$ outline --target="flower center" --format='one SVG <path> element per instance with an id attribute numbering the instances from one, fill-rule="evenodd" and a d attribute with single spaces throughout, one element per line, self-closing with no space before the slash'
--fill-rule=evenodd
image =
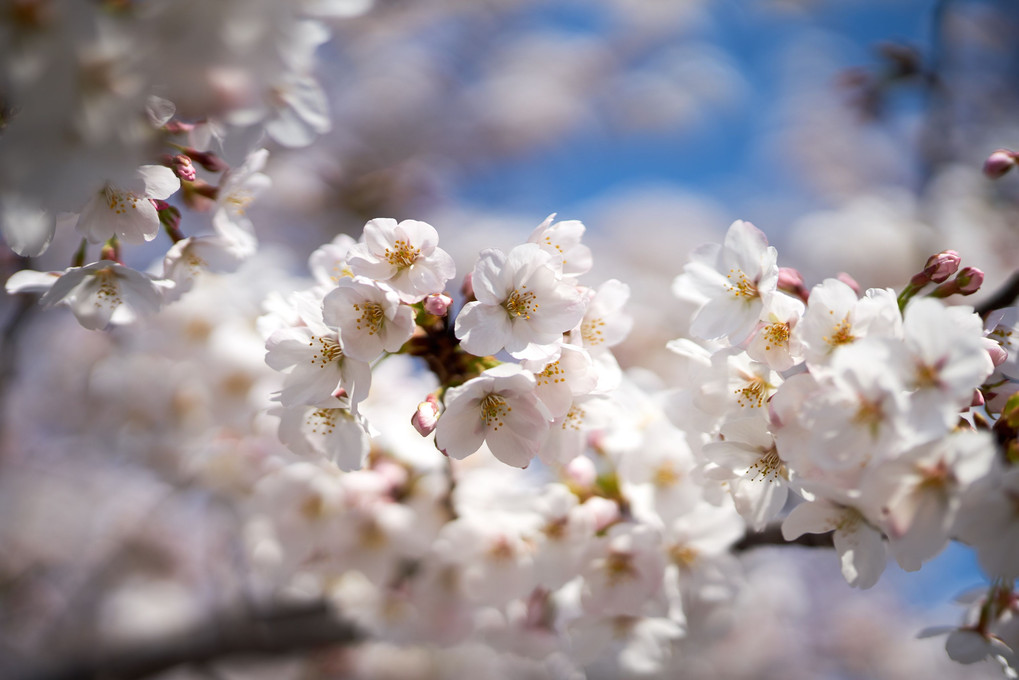
<path id="1" fill-rule="evenodd" d="M 342 359 L 343 354 L 337 339 L 333 337 L 313 336 L 308 346 L 314 347 L 316 343 L 319 345 L 318 351 L 313 354 L 311 358 L 311 363 L 323 368 Z"/>
<path id="2" fill-rule="evenodd" d="M 581 326 L 581 336 L 587 346 L 596 346 L 602 344 L 604 340 L 603 334 L 601 328 L 607 324 L 600 318 L 594 318 L 583 322 Z"/>
<path id="3" fill-rule="evenodd" d="M 334 432 L 341 409 L 321 408 L 313 411 L 306 417 L 306 424 L 311 434 L 325 436 L 331 435 Z"/>
<path id="4" fill-rule="evenodd" d="M 740 407 L 758 408 L 762 406 L 768 395 L 768 390 L 770 386 L 762 377 L 755 375 L 751 375 L 743 386 L 733 391 L 737 396 L 737 402 Z"/>
<path id="5" fill-rule="evenodd" d="M 527 320 L 530 320 L 531 314 L 537 312 L 539 306 L 535 301 L 535 293 L 528 291 L 513 290 L 502 305 L 511 317 L 523 317 Z M 526 285 L 522 288 L 526 289 Z"/>
<path id="6" fill-rule="evenodd" d="M 785 347 L 788 343 L 790 332 L 790 328 L 787 323 L 777 322 L 765 327 L 762 331 L 763 336 L 767 343 L 765 347 L 765 351 L 769 351 L 776 347 Z"/>
<path id="7" fill-rule="evenodd" d="M 491 426 L 496 431 L 504 425 L 504 418 L 512 409 L 506 404 L 506 400 L 501 396 L 497 394 L 487 394 L 481 401 L 481 414 L 486 426 Z"/>
<path id="8" fill-rule="evenodd" d="M 759 293 L 755 283 L 750 280 L 742 270 L 732 268 L 726 278 L 731 282 L 727 285 L 735 297 L 751 299 L 759 297 Z"/>
<path id="9" fill-rule="evenodd" d="M 539 373 L 535 375 L 538 385 L 548 385 L 561 383 L 566 381 L 565 372 L 560 366 L 560 361 L 556 361 L 549 364 Z"/>
<path id="10" fill-rule="evenodd" d="M 400 240 L 396 240 L 393 245 L 393 248 L 386 248 L 383 257 L 392 265 L 400 269 L 406 269 L 413 265 L 421 253 L 420 249 L 412 247 L 408 241 Z"/>
<path id="11" fill-rule="evenodd" d="M 111 266 L 95 270 L 94 275 L 98 283 L 98 289 L 95 295 L 95 306 L 109 305 L 113 307 L 119 306 L 122 302 L 118 285 L 117 284 L 117 275 Z"/>
<path id="12" fill-rule="evenodd" d="M 362 303 L 355 303 L 353 306 L 355 310 L 361 313 L 360 317 L 356 320 L 356 326 L 357 330 L 366 330 L 369 335 L 377 335 L 381 330 L 384 322 L 385 316 L 383 308 L 380 304 L 372 302 L 366 302 Z"/>
<path id="13" fill-rule="evenodd" d="M 107 201 L 108 208 L 117 215 L 125 215 L 129 209 L 133 210 L 137 210 L 137 204 L 142 198 L 132 193 L 119 190 L 111 186 L 108 186 L 103 190 Z"/>
<path id="14" fill-rule="evenodd" d="M 777 449 L 773 446 L 748 468 L 747 477 L 748 480 L 758 480 L 774 482 L 778 480 L 779 476 L 783 476 L 784 469 L 782 461 L 777 453 Z"/>
<path id="15" fill-rule="evenodd" d="M 848 313 L 840 322 L 835 325 L 830 336 L 824 336 L 823 339 L 827 344 L 834 348 L 840 345 L 848 344 L 853 342 L 857 339 L 852 333 L 852 328 Z"/>

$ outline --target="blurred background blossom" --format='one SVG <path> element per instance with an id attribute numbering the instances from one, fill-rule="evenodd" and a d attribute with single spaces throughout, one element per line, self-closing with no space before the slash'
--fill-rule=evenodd
<path id="1" fill-rule="evenodd" d="M 1019 266 L 1018 187 L 1011 176 L 992 184 L 979 171 L 991 150 L 1019 145 L 1019 6 L 1009 0 L 484 0 L 376 0 L 373 4 L 316 2 L 333 37 L 319 48 L 313 71 L 327 99 L 332 126 L 305 149 L 273 145 L 267 172 L 273 184 L 248 211 L 264 251 L 231 279 L 210 276 L 148 323 L 100 334 L 85 331 L 66 313 L 37 314 L 10 295 L 0 302 L 5 332 L 0 382 L 0 657 L 0 675 L 47 654 L 174 634 L 272 584 L 292 536 L 273 536 L 259 521 L 263 496 L 286 491 L 265 482 L 293 460 L 264 414 L 278 377 L 266 367 L 257 321 L 267 296 L 298 289 L 307 255 L 342 232 L 356 236 L 371 217 L 419 218 L 436 226 L 460 273 L 469 271 L 479 248 L 511 248 L 551 213 L 585 222 L 595 258 L 594 283 L 615 277 L 629 283 L 636 331 L 616 352 L 623 368 L 654 368 L 647 380 L 665 385 L 683 370 L 664 344 L 683 333 L 689 311 L 668 290 L 691 248 L 720 236 L 735 218 L 751 220 L 778 246 L 781 264 L 801 269 L 809 286 L 843 270 L 865 287 L 900 285 L 933 253 L 951 247 L 985 271 L 992 291 Z M 9 2 L 0 31 L 0 59 L 34 38 L 24 8 L 57 12 L 60 28 L 23 54 L 51 56 L 18 64 L 1 86 L 25 93 L 22 104 L 59 115 L 84 105 L 92 136 L 48 137 L 67 122 L 0 114 L 0 153 L 26 162 L 0 171 L 0 190 L 21 190 L 56 213 L 75 208 L 84 176 L 114 174 L 150 152 L 149 132 L 126 122 L 124 104 L 139 105 L 148 84 L 157 81 L 184 116 L 215 103 L 266 118 L 262 97 L 290 59 L 311 65 L 310 55 L 287 52 L 292 36 L 273 31 L 274 3 L 152 6 L 145 32 L 161 38 L 146 52 L 118 52 L 123 43 L 79 34 L 66 4 Z M 734 616 L 677 644 L 666 677 L 997 677 L 993 665 L 966 668 L 949 663 L 937 642 L 910 639 L 923 625 L 957 620 L 948 598 L 982 578 L 970 554 L 955 549 L 914 577 L 893 573 L 872 593 L 849 592 L 834 562 L 795 549 L 752 553 Z M 302 660 L 174 671 L 165 678 L 441 677 L 570 677 L 553 657 L 540 662 L 466 642 L 443 649 L 379 641 L 351 654 L 329 652 Z M 421 466 L 432 446 L 409 430 L 409 414 L 432 385 L 411 367 L 394 360 L 372 388 L 408 395 L 400 424 L 390 404 L 365 404 L 371 421 L 390 438 L 378 446 Z M 86 61 L 118 87 L 76 94 L 48 76 L 98 43 L 106 50 Z M 59 221 L 54 246 L 31 263 L 40 270 L 65 268 L 76 246 Z M 373 586 L 347 580 L 332 595 L 346 603 L 375 597 Z M 419 485 L 422 508 L 446 491 L 432 470 Z M 360 498 L 371 493 L 337 484 L 321 498 Z M 151 244 L 128 254 L 143 269 L 162 246 Z M 7 277 L 21 262 L 0 245 L 0 276 Z M 588 677 L 619 677 L 625 668 L 593 666 Z M 244 158 L 225 147 L 222 156 L 236 165 Z"/>

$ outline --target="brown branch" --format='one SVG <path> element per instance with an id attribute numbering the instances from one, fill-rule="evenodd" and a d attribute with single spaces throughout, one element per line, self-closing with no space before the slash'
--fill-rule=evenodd
<path id="1" fill-rule="evenodd" d="M 976 306 L 975 310 L 981 317 L 985 317 L 991 312 L 995 310 L 1010 306 L 1019 298 L 1019 272 L 1016 272 L 1007 280 L 1005 284 L 996 291 L 987 299 L 980 304 Z"/>
<path id="2" fill-rule="evenodd" d="M 232 614 L 221 616 L 181 634 L 118 648 L 84 651 L 77 655 L 24 668 L 13 676 L 17 680 L 135 680 L 151 676 L 182 665 L 199 665 L 224 660 L 230 657 L 278 656 L 330 646 L 356 644 L 364 639 L 364 634 L 353 624 L 338 617 L 324 601 L 310 603 L 277 605 L 257 613 Z"/>
<path id="3" fill-rule="evenodd" d="M 768 546 L 799 546 L 817 548 L 833 548 L 833 531 L 822 534 L 805 534 L 789 542 L 783 538 L 780 523 L 772 523 L 765 527 L 762 531 L 756 532 L 748 530 L 742 539 L 733 546 L 733 552 L 744 552 L 754 548 Z"/>

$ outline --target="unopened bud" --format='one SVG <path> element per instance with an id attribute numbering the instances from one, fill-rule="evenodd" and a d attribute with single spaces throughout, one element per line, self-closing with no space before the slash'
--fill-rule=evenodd
<path id="1" fill-rule="evenodd" d="M 1008 352 L 1000 343 L 992 338 L 987 337 L 983 338 L 985 348 L 990 356 L 993 366 L 997 367 L 1003 364 L 1008 358 Z"/>
<path id="2" fill-rule="evenodd" d="M 429 394 L 425 401 L 421 402 L 417 408 L 411 419 L 411 423 L 421 436 L 427 436 L 434 431 L 439 415 L 438 401 L 434 394 Z"/>
<path id="3" fill-rule="evenodd" d="M 440 317 L 445 317 L 452 302 L 452 298 L 444 294 L 433 294 L 426 297 L 423 304 L 424 309 L 430 314 Z"/>
<path id="4" fill-rule="evenodd" d="M 586 489 L 592 486 L 595 482 L 597 478 L 597 471 L 593 461 L 589 458 L 585 456 L 577 456 L 565 466 L 565 476 L 568 481 L 574 485 L 582 489 Z"/>
<path id="5" fill-rule="evenodd" d="M 861 288 L 858 282 L 850 275 L 844 272 L 841 272 L 837 274 L 836 278 L 849 286 L 854 291 L 857 296 L 859 296 L 861 292 Z"/>
<path id="6" fill-rule="evenodd" d="M 954 278 L 939 285 L 930 295 L 936 298 L 944 298 L 954 294 L 965 295 L 969 295 L 977 292 L 983 283 L 984 275 L 982 271 L 973 267 L 965 267 L 958 272 Z"/>
<path id="7" fill-rule="evenodd" d="M 196 171 L 192 163 L 192 159 L 183 154 L 178 154 L 172 158 L 172 169 L 181 180 L 192 182 L 196 180 Z"/>
<path id="8" fill-rule="evenodd" d="M 983 171 L 986 176 L 992 179 L 997 179 L 1009 172 L 1016 163 L 1016 155 L 1012 152 L 1006 149 L 998 149 L 991 154 L 986 160 L 983 167 Z"/>
<path id="9" fill-rule="evenodd" d="M 462 287 L 462 292 L 466 302 L 470 302 L 476 300 L 472 280 L 472 276 L 473 272 L 468 272 L 464 277 Z"/>
<path id="10" fill-rule="evenodd" d="M 960 270 L 956 277 L 956 281 L 958 281 L 959 287 L 958 293 L 962 295 L 969 295 L 978 291 L 983 283 L 984 277 L 984 273 L 979 269 L 972 267 L 967 267 Z"/>
<path id="11" fill-rule="evenodd" d="M 809 292 L 806 287 L 801 273 L 797 269 L 782 266 L 779 270 L 777 287 L 783 291 L 795 295 L 805 302 L 806 302 L 809 296 Z"/>
<path id="12" fill-rule="evenodd" d="M 959 254 L 953 250 L 946 250 L 930 257 L 924 267 L 923 274 L 928 280 L 934 283 L 942 283 L 958 271 L 961 261 Z"/>
<path id="13" fill-rule="evenodd" d="M 221 172 L 230 168 L 221 158 L 210 152 L 205 152 L 190 148 L 184 150 L 193 162 L 198 164 L 206 170 L 210 172 Z"/>

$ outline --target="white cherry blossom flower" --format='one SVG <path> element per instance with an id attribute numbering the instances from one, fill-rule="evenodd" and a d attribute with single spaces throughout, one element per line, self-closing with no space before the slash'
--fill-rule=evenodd
<path id="1" fill-rule="evenodd" d="M 721 427 L 722 440 L 705 444 L 702 448 L 703 456 L 719 467 L 706 471 L 707 477 L 728 481 L 728 487 L 738 512 L 754 530 L 760 530 L 784 508 L 788 495 L 788 470 L 779 455 L 766 421 L 763 417 L 750 417 L 730 421 Z"/>
<path id="2" fill-rule="evenodd" d="M 181 188 L 180 181 L 171 169 L 163 166 L 148 165 L 139 167 L 134 182 L 119 187 L 108 184 L 89 201 L 81 211 L 75 228 L 92 243 L 102 243 L 115 236 L 125 243 L 134 245 L 153 240 L 160 230 L 159 216 L 151 199 L 165 200 Z"/>
<path id="3" fill-rule="evenodd" d="M 349 471 L 361 468 L 370 448 L 369 426 L 362 416 L 342 407 L 337 399 L 336 407 L 322 406 L 309 406 L 281 407 L 270 412 L 280 417 L 279 437 L 282 442 L 297 454 L 309 457 L 323 457 L 333 462 L 342 470 Z"/>
<path id="4" fill-rule="evenodd" d="M 622 342 L 630 332 L 634 322 L 633 317 L 623 311 L 630 297 L 630 287 L 614 278 L 606 281 L 596 289 L 586 289 L 584 293 L 588 300 L 584 316 L 578 327 L 569 332 L 569 342 L 579 345 L 593 352 L 610 348 Z"/>
<path id="5" fill-rule="evenodd" d="M 445 410 L 440 417 L 435 430 L 435 445 L 447 455 L 459 460 L 475 452 L 485 443 L 497 458 L 508 465 L 525 468 L 537 453 L 548 429 L 548 419 L 539 406 L 535 391 L 536 381 L 532 374 L 513 364 L 502 364 L 457 387 L 450 388 L 445 395 Z"/>
<path id="6" fill-rule="evenodd" d="M 959 410 L 969 406 L 974 392 L 992 372 L 994 368 L 990 356 L 984 347 L 983 330 L 980 318 L 968 307 L 947 307 L 934 298 L 920 298 L 912 301 L 906 308 L 903 323 L 903 343 L 908 353 L 908 359 L 903 366 L 905 386 L 914 390 L 910 396 L 910 415 L 916 427 L 931 436 L 938 436 L 953 426 L 958 419 Z"/>
<path id="7" fill-rule="evenodd" d="M 785 540 L 791 541 L 806 533 L 824 533 L 834 530 L 834 544 L 840 560 L 843 575 L 849 585 L 866 590 L 876 584 L 886 566 L 887 558 L 881 532 L 856 508 L 837 504 L 824 499 L 814 501 L 802 503 L 794 508 L 782 523 L 782 533 Z"/>
<path id="8" fill-rule="evenodd" d="M 605 540 L 592 560 L 582 572 L 584 583 L 582 594 L 582 605 L 586 614 L 608 616 L 634 616 L 640 614 L 646 602 L 661 589 L 665 568 L 665 561 L 660 549 L 658 533 L 648 525 L 640 524 L 620 523 L 610 528 Z"/>
<path id="9" fill-rule="evenodd" d="M 743 342 L 755 328 L 763 309 L 763 297 L 776 290 L 778 278 L 777 251 L 768 244 L 766 236 L 749 222 L 737 220 L 729 227 L 723 244 L 708 244 L 697 249 L 691 255 L 691 259 L 673 285 L 673 292 L 682 298 L 691 293 L 701 295 L 702 305 L 691 322 L 691 334 L 703 339 L 715 339 L 728 338 L 733 345 Z"/>
<path id="10" fill-rule="evenodd" d="M 309 268 L 317 283 L 321 286 L 331 289 L 344 277 L 353 278 L 354 273 L 347 261 L 351 248 L 357 243 L 352 237 L 346 234 L 339 234 L 332 241 L 317 248 L 309 257 Z"/>
<path id="11" fill-rule="evenodd" d="M 522 362 L 523 367 L 533 372 L 537 382 L 536 395 L 546 407 L 551 417 L 555 419 L 565 416 L 573 404 L 575 397 L 587 394 L 594 390 L 599 380 L 589 353 L 582 349 L 569 345 L 564 345 L 560 357 L 553 362 L 527 361 Z"/>
<path id="12" fill-rule="evenodd" d="M 1019 578 L 1019 467 L 1013 466 L 1000 474 L 991 476 L 973 484 L 964 494 L 952 534 L 976 549 L 978 562 L 989 576 L 1011 578 Z"/>
<path id="13" fill-rule="evenodd" d="M 964 491 L 974 482 L 992 471 L 996 455 L 993 441 L 985 432 L 961 431 L 912 450 L 874 470 L 870 478 L 869 493 L 876 497 L 874 503 L 881 506 L 893 555 L 906 571 L 917 571 L 924 562 L 937 554 L 947 543 Z"/>
<path id="14" fill-rule="evenodd" d="M 795 336 L 802 344 L 807 364 L 813 369 L 827 364 L 837 349 L 868 335 L 901 337 L 901 317 L 894 292 L 889 289 L 870 289 L 859 299 L 853 289 L 841 280 L 830 278 L 813 288 L 809 297 L 806 311 L 796 328 Z"/>
<path id="15" fill-rule="evenodd" d="M 493 354 L 504 349 L 517 359 L 547 360 L 557 356 L 565 332 L 574 328 L 582 319 L 585 309 L 585 301 L 576 286 L 562 281 L 556 270 L 553 256 L 537 245 L 528 243 L 513 248 L 508 255 L 492 248 L 482 251 L 473 272 L 472 281 L 477 300 L 466 304 L 455 320 L 455 333 L 466 351 L 479 356 Z"/>
<path id="16" fill-rule="evenodd" d="M 537 244 L 552 254 L 560 272 L 565 277 L 577 277 L 589 271 L 592 265 L 592 257 L 590 249 L 580 241 L 585 231 L 585 227 L 582 222 L 575 220 L 562 221 L 553 223 L 555 212 L 546 218 L 530 235 L 527 242 Z"/>
<path id="17" fill-rule="evenodd" d="M 371 370 L 368 363 L 345 354 L 340 341 L 338 330 L 325 324 L 322 319 L 321 305 L 316 296 L 298 293 L 293 296 L 292 301 L 303 325 L 281 328 L 275 331 L 266 342 L 266 363 L 275 370 L 288 371 L 279 396 L 280 402 L 284 407 L 302 405 L 313 406 L 327 404 L 336 397 L 347 397 L 350 409 L 356 412 L 358 404 L 367 397 L 371 381 Z"/>
<path id="18" fill-rule="evenodd" d="M 414 318 L 411 308 L 401 304 L 397 293 L 383 284 L 378 284 L 361 276 L 352 279 L 344 278 L 339 281 L 336 288 L 327 294 L 323 301 L 323 321 L 328 325 L 339 329 L 343 350 L 348 356 L 365 361 L 374 361 L 383 351 L 397 352 L 412 335 L 414 328 Z"/>
<path id="19" fill-rule="evenodd" d="M 401 301 L 408 303 L 418 302 L 430 294 L 442 292 L 446 282 L 455 276 L 455 267 L 452 257 L 438 246 L 438 235 L 433 226 L 413 219 L 400 222 L 389 218 L 376 218 L 366 223 L 363 233 L 363 243 L 353 245 L 348 252 L 347 261 L 354 274 L 386 283 L 399 294 Z"/>
<path id="20" fill-rule="evenodd" d="M 775 371 L 786 371 L 803 360 L 803 348 L 794 330 L 805 311 L 805 305 L 798 299 L 780 292 L 776 292 L 766 298 L 764 308 L 759 326 L 746 348 L 747 354 L 756 361 L 765 363 Z"/>
<path id="21" fill-rule="evenodd" d="M 163 303 L 163 296 L 160 288 L 154 280 L 146 275 L 112 261 L 104 260 L 84 266 L 68 269 L 52 285 L 39 301 L 45 307 L 63 303 L 69 307 L 81 325 L 91 330 L 104 329 L 111 323 L 118 325 L 132 322 L 139 317 L 156 312 Z"/>

